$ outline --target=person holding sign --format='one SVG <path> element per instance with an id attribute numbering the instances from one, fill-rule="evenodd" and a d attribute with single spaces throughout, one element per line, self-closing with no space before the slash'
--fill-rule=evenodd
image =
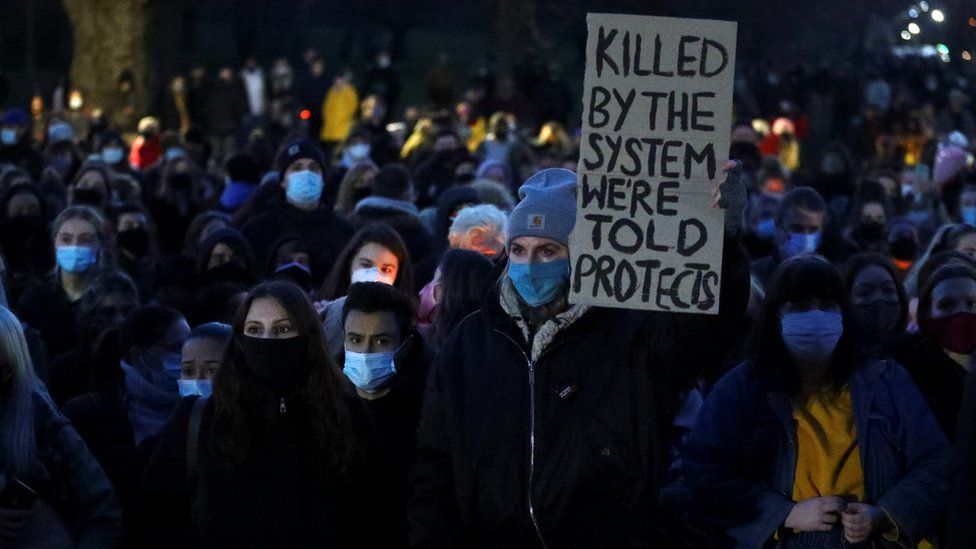
<path id="1" fill-rule="evenodd" d="M 935 525 L 945 506 L 950 447 L 927 403 L 907 372 L 891 360 L 872 361 L 860 358 L 844 287 L 837 269 L 820 256 L 806 255 L 786 260 L 772 276 L 758 332 L 756 357 L 723 377 L 706 400 L 686 446 L 684 469 L 694 508 L 712 531 L 714 548 L 760 548 L 914 547 Z"/>
<path id="2" fill-rule="evenodd" d="M 740 250 L 737 233 L 745 205 L 745 188 L 732 165 L 715 206 L 723 206 L 727 226 L 719 315 L 663 313 L 570 304 L 570 236 L 576 220 L 577 174 L 558 167 L 537 172 L 518 191 L 522 200 L 509 216 L 506 243 L 510 263 L 481 310 L 463 319 L 445 343 L 430 375 L 423 409 L 409 510 L 411 545 L 427 547 L 599 547 L 650 546 L 656 539 L 658 487 L 667 463 L 668 434 L 681 393 L 707 364 L 715 361 L 720 330 L 741 318 L 748 295 L 748 265 Z"/>

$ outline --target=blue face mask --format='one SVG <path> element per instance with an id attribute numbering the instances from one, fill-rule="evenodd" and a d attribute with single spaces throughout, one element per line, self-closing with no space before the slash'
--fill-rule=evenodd
<path id="1" fill-rule="evenodd" d="M 380 388 L 396 374 L 396 369 L 394 360 L 395 352 L 371 353 L 358 353 L 346 350 L 343 372 L 357 388 L 370 393 Z"/>
<path id="2" fill-rule="evenodd" d="M 776 231 L 775 220 L 771 218 L 760 220 L 757 224 L 754 231 L 757 236 L 763 240 L 771 241 L 775 239 Z"/>
<path id="3" fill-rule="evenodd" d="M 323 180 L 321 175 L 311 171 L 305 170 L 290 173 L 288 176 L 288 184 L 286 192 L 286 197 L 292 202 L 299 205 L 305 205 L 312 204 L 319 201 L 323 188 Z"/>
<path id="4" fill-rule="evenodd" d="M 124 150 L 118 147 L 107 147 L 102 150 L 101 156 L 103 161 L 111 165 L 114 165 L 121 162 L 124 156 Z"/>
<path id="5" fill-rule="evenodd" d="M 976 227 L 976 207 L 961 207 L 961 215 L 963 223 L 972 227 Z"/>
<path id="6" fill-rule="evenodd" d="M 802 312 L 786 313 L 781 316 L 782 337 L 785 345 L 793 357 L 813 360 L 822 360 L 830 357 L 834 351 L 843 333 L 843 321 L 841 313 L 821 310 L 812 310 Z"/>
<path id="7" fill-rule="evenodd" d="M 821 232 L 817 232 L 808 234 L 788 232 L 786 241 L 780 244 L 779 249 L 781 259 L 786 259 L 800 255 L 815 253 L 821 242 Z"/>
<path id="8" fill-rule="evenodd" d="M 17 133 L 15 129 L 3 128 L 5 129 L 0 130 L 0 141 L 4 145 L 12 145 L 16 144 L 17 140 Z"/>
<path id="9" fill-rule="evenodd" d="M 180 379 L 178 381 L 180 398 L 183 398 L 194 395 L 205 397 L 211 396 L 213 391 L 212 384 L 212 380 L 207 379 L 195 380 L 188 380 Z"/>
<path id="10" fill-rule="evenodd" d="M 509 266 L 508 275 L 522 299 L 531 307 L 537 307 L 550 302 L 562 291 L 568 286 L 570 274 L 570 259 L 560 259 L 555 261 L 525 264 L 510 262 Z"/>
<path id="11" fill-rule="evenodd" d="M 88 271 L 97 261 L 97 252 L 92 248 L 84 246 L 59 246 L 56 250 L 56 259 L 59 267 L 63 270 L 70 273 L 82 273 Z"/>

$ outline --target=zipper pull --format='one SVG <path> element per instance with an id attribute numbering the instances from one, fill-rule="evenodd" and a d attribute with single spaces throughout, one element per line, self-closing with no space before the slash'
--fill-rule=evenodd
<path id="1" fill-rule="evenodd" d="M 286 413 L 287 411 L 286 405 L 284 397 L 281 397 L 280 401 L 280 405 L 279 409 L 280 413 Z"/>

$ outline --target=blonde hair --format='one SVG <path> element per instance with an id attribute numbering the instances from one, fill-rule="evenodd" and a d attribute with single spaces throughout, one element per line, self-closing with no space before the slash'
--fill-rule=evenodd
<path id="1" fill-rule="evenodd" d="M 0 364 L 5 364 L 9 370 L 8 387 L 0 395 L 0 463 L 4 464 L 4 472 L 11 476 L 24 476 L 30 473 L 36 461 L 37 450 L 34 429 L 34 393 L 41 385 L 35 374 L 20 321 L 9 309 L 0 305 Z"/>

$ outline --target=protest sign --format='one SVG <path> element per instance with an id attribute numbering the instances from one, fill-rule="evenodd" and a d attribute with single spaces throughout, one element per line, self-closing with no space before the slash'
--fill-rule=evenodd
<path id="1" fill-rule="evenodd" d="M 572 258 L 570 302 L 620 308 L 718 314 L 724 211 L 711 207 L 714 184 L 722 178 L 721 170 L 729 150 L 737 25 L 733 22 L 606 14 L 589 14 L 583 101 L 582 137 L 578 173 L 576 225 L 570 239 Z"/>

